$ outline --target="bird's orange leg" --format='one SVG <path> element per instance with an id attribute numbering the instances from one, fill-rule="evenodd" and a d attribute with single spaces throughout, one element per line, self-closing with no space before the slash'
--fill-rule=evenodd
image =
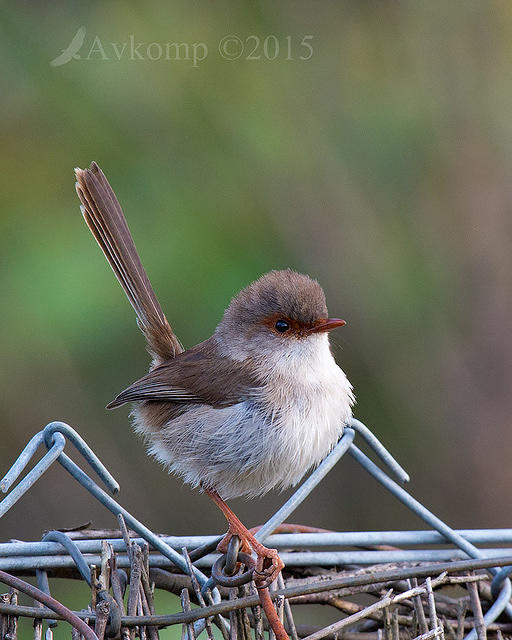
<path id="1" fill-rule="evenodd" d="M 278 576 L 284 566 L 276 550 L 267 548 L 258 541 L 254 536 L 244 525 L 215 490 L 203 487 L 205 491 L 225 515 L 229 525 L 228 532 L 218 545 L 217 550 L 222 553 L 226 553 L 229 541 L 234 536 L 238 536 L 241 542 L 241 550 L 248 552 L 254 551 L 258 558 L 254 580 L 257 588 L 260 601 L 270 626 L 275 634 L 276 640 L 290 640 L 288 635 L 275 609 L 269 592 L 268 587 Z"/>
<path id="2" fill-rule="evenodd" d="M 258 557 L 255 573 L 256 576 L 255 581 L 257 585 L 267 586 L 276 580 L 284 565 L 278 554 L 276 549 L 270 549 L 261 544 L 239 519 L 226 503 L 214 489 L 204 488 L 204 490 L 207 494 L 223 512 L 229 524 L 228 532 L 218 545 L 217 550 L 222 553 L 226 553 L 229 541 L 235 535 L 239 537 L 241 542 L 241 551 L 248 553 L 254 552 Z"/>

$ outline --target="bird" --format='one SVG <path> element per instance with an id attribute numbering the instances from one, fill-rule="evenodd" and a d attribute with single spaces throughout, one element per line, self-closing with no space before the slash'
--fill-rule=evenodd
<path id="1" fill-rule="evenodd" d="M 55 67 L 64 65 L 74 59 L 80 59 L 79 51 L 83 44 L 86 33 L 86 27 L 81 25 L 68 45 L 56 58 L 50 61 L 50 65 Z"/>
<path id="2" fill-rule="evenodd" d="M 135 311 L 138 325 L 145 337 L 151 358 L 149 373 L 132 383 L 106 406 L 111 409 L 133 402 L 132 416 L 134 430 L 145 440 L 149 453 L 186 483 L 205 492 L 220 507 L 228 522 L 228 532 L 217 548 L 225 553 L 230 539 L 238 535 L 242 549 L 257 556 L 256 574 L 264 587 L 275 579 L 284 566 L 275 549 L 268 549 L 244 526 L 225 501 L 237 497 L 256 498 L 274 489 L 285 489 L 295 485 L 331 451 L 343 433 L 344 426 L 351 417 L 355 400 L 352 385 L 333 357 L 329 341 L 330 331 L 346 324 L 341 318 L 329 318 L 324 291 L 317 281 L 292 269 L 274 270 L 264 274 L 233 297 L 211 337 L 191 348 L 184 349 L 164 314 L 142 264 L 120 205 L 107 179 L 97 163 L 93 162 L 88 169 L 75 168 L 76 186 L 84 219 L 103 252 Z"/>

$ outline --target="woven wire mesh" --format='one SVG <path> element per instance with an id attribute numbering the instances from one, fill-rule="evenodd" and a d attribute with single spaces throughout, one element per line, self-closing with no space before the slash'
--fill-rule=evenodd
<path id="1" fill-rule="evenodd" d="M 291 640 L 343 637 L 358 640 L 449 637 L 455 640 L 512 635 L 511 585 L 508 576 L 512 571 L 512 529 L 454 531 L 402 488 L 409 476 L 361 422 L 351 420 L 337 446 L 279 510 L 254 533 L 259 541 L 278 549 L 286 568 L 272 585 L 269 594 Z M 0 581 L 11 589 L 0 597 L 0 639 L 17 640 L 19 618 L 33 618 L 33 638 L 41 638 L 45 624 L 48 639 L 60 619 L 70 624 L 72 638 L 158 638 L 161 629 L 175 625 L 182 626 L 182 638 L 193 640 L 200 634 L 234 640 L 261 640 L 267 632 L 274 637 L 262 612 L 249 561 L 233 546 L 221 557 L 215 552 L 220 536 L 158 536 L 125 509 L 63 451 L 69 441 L 113 495 L 120 486 L 77 432 L 62 422 L 52 422 L 33 437 L 0 483 L 7 495 L 0 504 L 1 518 L 56 462 L 116 517 L 113 530 L 48 531 L 41 541 L 0 543 Z M 304 526 L 282 524 L 346 452 L 359 462 L 363 468 L 430 527 L 422 531 L 330 532 Z M 73 611 L 51 597 L 48 577 L 81 579 L 89 586 L 90 600 L 81 611 Z M 321 628 L 295 622 L 297 608 L 307 604 L 326 605 L 335 613 L 336 621 Z M 155 612 L 155 592 L 160 589 L 179 596 L 180 612 Z M 365 441 L 393 476 L 396 482 L 353 443 L 356 435 Z M 48 451 L 19 482 L 15 484 L 41 445 Z M 18 604 L 19 591 L 34 599 L 34 607 Z M 26 576 L 36 576 L 38 588 L 21 579 Z"/>

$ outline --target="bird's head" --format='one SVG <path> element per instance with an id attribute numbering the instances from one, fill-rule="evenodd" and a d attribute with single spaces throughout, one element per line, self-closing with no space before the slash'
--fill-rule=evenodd
<path id="1" fill-rule="evenodd" d="M 321 341 L 328 342 L 327 333 L 333 329 L 344 325 L 346 321 L 336 318 L 329 318 L 323 289 L 316 280 L 289 269 L 280 271 L 272 271 L 264 275 L 243 290 L 232 300 L 216 330 L 216 336 L 221 346 L 229 353 L 230 357 L 241 360 L 248 358 L 269 356 L 276 353 L 305 353 Z"/>

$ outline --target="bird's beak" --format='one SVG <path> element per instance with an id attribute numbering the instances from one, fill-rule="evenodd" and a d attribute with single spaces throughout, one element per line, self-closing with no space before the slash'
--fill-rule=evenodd
<path id="1" fill-rule="evenodd" d="M 327 332 L 339 327 L 343 326 L 347 323 L 344 320 L 336 318 L 329 318 L 328 320 L 322 321 L 314 326 L 309 330 L 309 333 Z"/>

